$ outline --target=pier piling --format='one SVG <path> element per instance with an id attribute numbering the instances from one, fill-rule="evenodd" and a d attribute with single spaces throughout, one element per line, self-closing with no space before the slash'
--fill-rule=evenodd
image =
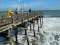
<path id="1" fill-rule="evenodd" d="M 27 45 L 31 45 L 29 43 L 29 39 L 27 33 L 27 29 L 25 29 L 25 33 L 27 40 Z M 25 28 L 27 28 L 27 23 L 25 23 Z"/>
<path id="2" fill-rule="evenodd" d="M 25 33 L 27 40 L 27 45 L 31 45 L 29 43 L 28 35 L 27 34 L 27 30 L 25 28 Z"/>
<path id="3" fill-rule="evenodd" d="M 33 22 L 33 29 L 34 37 L 36 37 L 34 27 L 35 26 Z"/>
<path id="4" fill-rule="evenodd" d="M 30 32 L 31 30 L 31 22 L 30 24 Z"/>
<path id="5" fill-rule="evenodd" d="M 42 28 L 43 22 L 43 16 L 40 16 L 40 28 Z"/>
<path id="6" fill-rule="evenodd" d="M 8 35 L 10 39 L 9 39 L 10 45 L 15 45 L 16 44 L 17 45 L 18 42 L 18 40 L 17 40 L 18 29 L 17 28 L 18 28 L 18 26 L 21 26 L 22 27 L 25 28 L 24 30 L 25 30 L 25 34 L 27 36 L 27 45 L 31 45 L 29 44 L 29 38 L 28 38 L 27 29 L 26 29 L 28 25 L 27 24 L 26 22 L 28 22 L 29 19 L 29 22 L 30 23 L 29 26 L 30 26 L 30 32 L 32 29 L 33 28 L 33 33 L 34 35 L 33 36 L 36 37 L 36 33 L 34 29 L 35 27 L 34 21 L 36 20 L 38 25 L 38 32 L 39 32 L 39 23 L 38 23 L 38 17 L 40 14 L 37 14 L 37 12 L 33 11 L 32 13 L 30 9 L 30 12 L 27 12 L 27 14 L 25 14 L 25 12 L 23 12 L 23 15 L 20 13 L 14 16 L 13 16 L 11 18 L 10 17 L 9 18 L 8 17 L 4 19 L 4 18 L 2 20 L 0 20 L 0 22 L 1 24 L 0 24 L 0 32 L 3 32 L 5 31 L 8 30 Z M 12 36 L 11 36 L 11 31 L 14 31 L 15 34 L 14 34 L 14 38 L 15 38 L 14 42 L 13 42 Z M 40 17 L 40 27 L 42 27 L 43 21 L 42 22 L 43 18 Z M 18 15 L 18 17 L 15 17 L 16 16 Z M 33 24 L 33 27 L 32 26 L 31 24 Z M 12 25 L 14 25 L 12 26 Z M 14 44 L 14 43 L 16 43 Z M 14 17 L 15 17 L 15 18 Z M 18 18 L 18 19 L 17 19 Z M 36 18 L 37 18 L 37 19 Z M 15 40 L 16 40 L 16 41 Z"/>

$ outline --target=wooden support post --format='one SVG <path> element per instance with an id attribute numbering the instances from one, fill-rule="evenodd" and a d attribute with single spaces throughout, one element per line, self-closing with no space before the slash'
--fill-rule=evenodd
<path id="1" fill-rule="evenodd" d="M 31 22 L 30 24 L 30 32 L 31 30 Z"/>
<path id="2" fill-rule="evenodd" d="M 8 31 L 8 37 L 10 38 L 9 41 L 10 43 L 8 44 L 13 45 L 12 39 L 11 36 L 11 27 Z"/>
<path id="3" fill-rule="evenodd" d="M 26 28 L 25 30 L 25 34 L 27 38 L 27 45 L 31 45 L 29 43 L 28 35 L 27 34 L 27 30 Z M 27 26 L 27 24 L 25 22 L 25 29 Z"/>
<path id="4" fill-rule="evenodd" d="M 40 17 L 40 29 L 41 27 L 41 15 Z"/>
<path id="5" fill-rule="evenodd" d="M 27 30 L 25 28 L 25 35 L 27 35 Z"/>
<path id="6" fill-rule="evenodd" d="M 42 26 L 43 24 L 43 16 L 42 18 Z"/>
<path id="7" fill-rule="evenodd" d="M 39 23 L 38 25 L 38 33 L 39 31 Z"/>
<path id="8" fill-rule="evenodd" d="M 31 45 L 29 43 L 29 40 L 27 34 L 27 30 L 25 28 L 25 34 L 27 38 L 27 45 Z"/>
<path id="9" fill-rule="evenodd" d="M 41 16 L 40 19 L 40 28 L 42 28 L 43 22 L 43 16 Z"/>
<path id="10" fill-rule="evenodd" d="M 14 23 L 13 17 L 11 17 L 12 23 Z"/>
<path id="11" fill-rule="evenodd" d="M 34 27 L 34 23 L 33 22 L 33 27 L 34 37 L 36 36 L 35 33 Z"/>
<path id="12" fill-rule="evenodd" d="M 29 42 L 28 36 L 27 38 L 27 45 L 30 45 Z"/>
<path id="13" fill-rule="evenodd" d="M 38 21 L 38 33 L 39 31 L 39 19 Z"/>
<path id="14" fill-rule="evenodd" d="M 41 27 L 41 15 L 40 17 L 40 29 Z"/>
<path id="15" fill-rule="evenodd" d="M 16 26 L 15 28 L 15 32 L 16 44 L 17 45 L 18 42 L 17 38 L 18 30 Z"/>
<path id="16" fill-rule="evenodd" d="M 38 17 L 36 17 L 37 25 L 38 23 Z"/>
<path id="17" fill-rule="evenodd" d="M 18 29 L 17 25 L 15 28 L 12 24 L 12 28 L 14 28 L 12 30 L 14 31 L 14 35 L 16 40 L 15 43 L 17 45 L 18 42 L 17 37 L 18 31 L 17 27 Z"/>
<path id="18" fill-rule="evenodd" d="M 23 17 L 21 20 L 22 24 L 23 22 Z"/>
<path id="19" fill-rule="evenodd" d="M 39 18 L 38 20 L 39 16 L 37 19 L 38 29 L 38 33 L 39 31 Z"/>
<path id="20" fill-rule="evenodd" d="M 41 18 L 41 29 L 43 25 L 43 15 Z"/>
<path id="21" fill-rule="evenodd" d="M 8 31 L 9 43 L 11 45 L 11 41 L 9 40 L 11 40 L 10 33 L 11 29 L 8 30 Z"/>

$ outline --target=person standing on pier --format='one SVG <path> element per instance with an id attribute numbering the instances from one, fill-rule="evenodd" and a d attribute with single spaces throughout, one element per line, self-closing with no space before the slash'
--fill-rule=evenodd
<path id="1" fill-rule="evenodd" d="M 15 11 L 14 12 L 16 16 L 18 14 L 17 7 Z"/>
<path id="2" fill-rule="evenodd" d="M 18 20 L 18 11 L 17 7 L 15 11 L 14 12 L 15 17 L 16 15 L 16 20 Z"/>

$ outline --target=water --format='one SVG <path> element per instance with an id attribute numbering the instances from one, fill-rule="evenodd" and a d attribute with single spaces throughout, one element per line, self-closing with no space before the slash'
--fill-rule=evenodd
<path id="1" fill-rule="evenodd" d="M 37 36 L 37 38 L 32 37 L 33 36 L 33 32 L 28 31 L 28 35 L 30 35 L 29 38 L 30 39 L 30 45 L 60 45 L 60 17 L 59 16 L 60 16 L 60 14 L 59 11 L 57 12 L 56 11 L 53 12 L 53 11 L 51 12 L 49 11 L 49 12 L 45 12 L 44 16 L 48 18 L 43 18 L 43 21 L 45 21 L 43 22 L 43 27 L 40 30 L 39 34 L 37 34 L 38 32 L 37 31 L 38 29 L 37 27 L 38 27 L 38 24 L 35 24 L 35 32 L 36 32 L 36 36 Z M 27 42 L 23 43 L 25 45 L 27 44 Z M 34 39 L 37 40 L 34 42 Z M 50 17 L 49 19 L 48 17 Z M 47 16 L 47 15 L 49 15 Z M 28 27 L 30 27 L 28 26 Z M 25 41 L 23 40 L 23 41 Z M 56 16 L 57 16 L 57 17 Z M 34 39 L 33 38 L 34 38 Z M 19 41 L 20 42 L 20 41 Z M 21 42 L 22 43 L 22 42 Z"/>
<path id="2" fill-rule="evenodd" d="M 60 17 L 60 10 L 44 10 L 42 11 L 44 15 L 42 16 L 49 17 Z"/>
<path id="3" fill-rule="evenodd" d="M 49 17 L 47 16 L 53 17 L 51 16 L 58 17 L 60 16 L 60 10 L 41 10 L 42 13 L 43 11 L 43 16 Z M 3 16 L 7 14 L 7 11 L 0 11 L 0 16 Z"/>
<path id="4" fill-rule="evenodd" d="M 60 21 L 59 22 L 60 18 L 56 18 L 55 16 L 54 18 L 43 18 L 44 23 L 43 23 L 43 27 L 42 28 L 40 28 L 40 32 L 38 33 L 38 24 L 37 23 L 35 23 L 35 28 L 34 28 L 36 33 L 36 37 L 35 38 L 33 37 L 34 34 L 33 34 L 33 30 L 32 31 L 29 31 L 30 28 L 29 28 L 29 26 L 28 26 L 28 31 L 27 31 L 28 32 L 28 38 L 29 38 L 30 45 L 60 45 L 60 28 L 59 27 L 60 27 Z M 24 44 L 24 45 L 27 45 L 26 38 L 24 35 L 22 36 L 21 34 L 18 35 L 18 37 L 19 38 L 18 41 L 20 43 Z M 32 25 L 32 27 L 34 26 Z M 40 23 L 40 21 L 39 22 Z M 33 29 L 33 28 L 32 29 Z M 24 38 L 23 38 L 24 37 Z"/>
<path id="5" fill-rule="evenodd" d="M 7 16 L 7 12 L 5 11 L 0 11 L 0 19 L 5 18 Z"/>
<path id="6" fill-rule="evenodd" d="M 49 33 L 46 35 L 44 35 L 46 39 L 45 40 L 45 44 L 48 45 L 60 45 L 60 27 L 59 29 L 60 25 L 60 21 L 59 20 L 60 18 L 55 18 L 57 17 L 53 18 L 44 18 L 44 23 L 45 29 L 43 28 L 46 33 Z M 44 45 L 44 44 L 43 43 L 43 45 Z"/>

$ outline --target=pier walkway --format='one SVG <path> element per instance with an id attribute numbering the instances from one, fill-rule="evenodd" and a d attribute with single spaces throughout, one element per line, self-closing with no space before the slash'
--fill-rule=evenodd
<path id="1" fill-rule="evenodd" d="M 0 32 L 2 32 L 8 30 L 10 28 L 12 28 L 12 25 L 16 26 L 22 24 L 22 22 L 28 22 L 26 21 L 31 20 L 41 15 L 40 14 L 39 12 L 34 12 L 28 13 L 24 12 L 26 13 L 21 14 L 23 13 L 16 14 L 18 15 L 13 15 L 12 17 L 8 18 L 9 17 L 1 19 L 0 20 Z"/>
<path id="2" fill-rule="evenodd" d="M 8 35 L 3 35 L 8 38 L 9 38 L 9 41 L 8 42 L 12 43 L 9 45 L 17 45 L 13 43 L 17 43 L 17 38 L 18 30 L 17 29 L 19 25 L 20 27 L 22 23 L 23 27 L 24 31 L 25 29 L 25 35 L 27 35 L 27 31 L 26 24 L 28 24 L 24 22 L 32 22 L 33 24 L 33 29 L 34 37 L 35 37 L 34 24 L 35 19 L 38 23 L 38 18 L 39 18 L 43 17 L 41 16 L 43 15 L 39 12 L 35 12 L 27 13 L 29 12 L 25 12 L 23 13 L 19 13 L 16 15 L 11 16 L 13 17 L 9 17 L 0 19 L 0 33 L 4 32 L 3 33 L 3 34 L 7 34 Z M 12 41 L 11 31 L 13 30 L 17 32 L 15 32 L 15 38 L 14 36 L 15 40 L 16 41 Z M 27 37 L 27 45 L 29 45 L 29 41 Z M 43 22 L 41 20 L 41 18 L 40 21 L 41 23 L 40 23 L 42 26 L 41 22 L 42 24 Z M 39 25 L 38 27 L 38 31 L 39 33 Z M 30 25 L 30 29 L 31 31 L 31 27 Z M 40 27 L 41 28 L 43 26 Z M 14 28 L 15 28 L 15 29 L 14 30 Z"/>

